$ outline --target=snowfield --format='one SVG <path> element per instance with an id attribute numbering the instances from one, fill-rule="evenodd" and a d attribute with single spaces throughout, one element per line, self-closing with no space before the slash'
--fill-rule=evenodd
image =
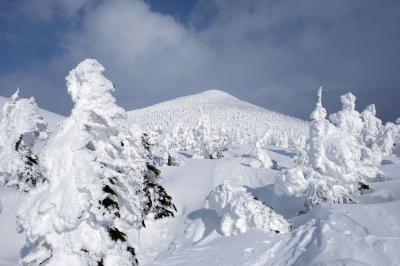
<path id="1" fill-rule="evenodd" d="M 178 210 L 176 217 L 155 222 L 147 221 L 147 227 L 141 231 L 139 236 L 135 233 L 129 236 L 134 242 L 138 243 L 138 258 L 141 265 L 400 265 L 400 255 L 398 251 L 400 244 L 400 161 L 399 157 L 388 157 L 381 169 L 389 176 L 388 180 L 372 184 L 369 192 L 361 196 L 360 204 L 322 204 L 306 214 L 297 216 L 298 212 L 303 209 L 303 203 L 300 199 L 283 196 L 279 196 L 274 193 L 274 180 L 279 177 L 279 171 L 268 169 L 257 169 L 242 165 L 238 158 L 245 156 L 249 148 L 245 145 L 232 148 L 222 160 L 213 160 L 188 159 L 184 166 L 162 168 L 163 184 L 172 196 Z M 254 229 L 242 234 L 224 237 L 220 229 L 220 219 L 215 211 L 205 208 L 205 201 L 211 190 L 228 180 L 237 185 L 245 186 L 250 193 L 285 217 L 293 227 L 290 233 L 280 234 Z M 0 217 L 0 265 L 17 265 L 20 250 L 24 242 L 23 236 L 16 233 L 15 214 L 24 197 L 24 193 L 1 187 L 0 195 L 3 208 Z M 277 161 L 278 165 L 287 165 L 292 155 L 290 151 L 272 148 L 267 150 L 272 159 Z"/>
<path id="2" fill-rule="evenodd" d="M 175 217 L 168 217 L 160 220 L 146 219 L 146 227 L 139 231 L 132 229 L 128 234 L 129 241 L 134 244 L 139 265 L 216 265 L 220 266 L 241 265 L 400 265 L 400 153 L 395 150 L 394 154 L 385 156 L 379 168 L 386 178 L 369 182 L 370 189 L 363 191 L 357 203 L 339 204 L 324 202 L 305 212 L 305 196 L 277 194 L 275 188 L 276 180 L 282 178 L 282 171 L 298 166 L 295 157 L 297 149 L 304 146 L 308 135 L 308 122 L 278 114 L 239 100 L 221 91 L 208 91 L 197 95 L 184 97 L 141 109 L 128 112 L 131 126 L 145 131 L 161 129 L 165 132 L 170 131 L 178 124 L 187 128 L 195 128 L 200 117 L 206 117 L 214 127 L 226 128 L 236 141 L 230 142 L 221 159 L 193 159 L 191 151 L 178 151 L 177 155 L 182 163 L 178 166 L 161 166 L 161 183 L 172 197 L 177 210 Z M 16 214 L 26 198 L 26 193 L 0 186 L 0 265 L 9 266 L 16 265 L 24 252 L 25 236 L 17 233 Z M 262 147 L 258 146 L 259 151 L 267 154 L 273 163 L 272 167 L 263 167 L 254 163 L 254 148 L 258 139 L 264 139 Z M 54 130 L 63 117 L 40 109 L 41 115 L 48 121 L 50 129 Z M 0 106 L 5 102 L 0 97 Z M 228 205 L 223 199 L 229 199 Z"/>

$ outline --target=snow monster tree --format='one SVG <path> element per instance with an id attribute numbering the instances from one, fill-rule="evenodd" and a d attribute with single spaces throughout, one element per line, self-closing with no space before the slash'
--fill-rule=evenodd
<path id="1" fill-rule="evenodd" d="M 305 207 L 308 209 L 323 202 L 340 203 L 345 203 L 356 202 L 362 188 L 368 187 L 364 177 L 360 169 L 363 169 L 362 154 L 362 146 L 355 135 L 361 132 L 362 124 L 358 114 L 354 109 L 354 96 L 347 94 L 341 97 L 344 108 L 343 110 L 333 117 L 335 122 L 337 122 L 337 127 L 326 119 L 327 112 L 322 105 L 322 87 L 318 92 L 318 100 L 314 110 L 310 116 L 312 120 L 309 127 L 309 135 L 306 148 L 299 161 L 302 162 L 298 167 L 284 170 L 281 178 L 277 180 L 275 191 L 279 194 L 302 196 L 306 197 Z"/>
<path id="2" fill-rule="evenodd" d="M 32 191 L 19 213 L 17 219 L 20 229 L 25 232 L 27 242 L 25 248 L 28 252 L 22 258 L 23 265 L 138 265 L 134 248 L 127 237 L 127 230 L 138 230 L 142 227 L 147 199 L 144 191 L 145 181 L 143 174 L 146 168 L 146 163 L 136 140 L 127 126 L 127 119 L 125 111 L 116 105 L 114 97 L 110 94 L 115 90 L 113 84 L 101 74 L 105 70 L 96 60 L 86 59 L 70 72 L 66 79 L 68 90 L 75 104 L 70 117 L 65 120 L 57 133 L 49 142 L 45 152 L 44 159 L 48 182 Z"/>
<path id="3" fill-rule="evenodd" d="M 34 147 L 37 142 L 47 139 L 47 124 L 38 112 L 38 108 L 35 102 L 34 98 L 24 99 L 19 99 L 19 89 L 4 105 L 2 116 L 0 123 L 0 185 L 5 185 L 27 192 L 38 183 L 42 183 L 44 179 L 38 154 L 34 151 Z"/>

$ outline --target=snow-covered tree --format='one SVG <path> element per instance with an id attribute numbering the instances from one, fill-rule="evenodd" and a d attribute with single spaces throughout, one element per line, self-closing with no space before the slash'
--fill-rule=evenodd
<path id="1" fill-rule="evenodd" d="M 223 235 L 227 236 L 245 233 L 246 232 L 252 229 L 259 229 L 267 232 L 272 231 L 278 233 L 286 233 L 291 230 L 291 226 L 283 217 L 272 210 L 272 209 L 256 199 L 243 187 L 237 187 L 227 183 L 223 183 L 215 188 L 209 195 L 206 200 L 205 207 L 216 211 L 217 215 L 221 217 L 221 223 L 220 228 Z"/>
<path id="2" fill-rule="evenodd" d="M 180 156 L 178 152 L 184 150 L 190 150 L 190 147 L 186 147 L 186 137 L 185 132 L 183 128 L 179 123 L 172 130 L 165 133 L 163 137 L 162 144 L 163 164 L 170 166 L 176 166 L 181 165 L 185 162 L 180 158 Z"/>
<path id="3" fill-rule="evenodd" d="M 379 132 L 377 135 L 375 142 L 373 143 L 373 147 L 372 147 L 375 152 L 380 152 L 382 156 L 387 156 L 392 154 L 395 145 L 400 135 L 400 129 L 399 125 L 396 125 L 390 122 L 389 122 L 385 124 L 385 126 Z"/>
<path id="4" fill-rule="evenodd" d="M 376 109 L 374 104 L 370 104 L 372 105 L 368 105 L 365 109 L 361 114 L 361 115 L 363 122 L 362 135 L 362 139 L 365 144 L 368 148 L 372 148 L 373 142 L 374 144 L 376 140 L 378 136 L 378 135 L 383 129 L 382 121 L 378 118 L 376 116 Z"/>
<path id="5" fill-rule="evenodd" d="M 212 127 L 209 117 L 203 115 L 199 120 L 197 125 L 193 131 L 193 135 L 195 140 L 195 144 L 192 150 L 194 158 L 219 159 L 223 157 L 223 151 L 227 150 L 228 139 L 226 134 L 223 129 L 217 129 Z"/>
<path id="6" fill-rule="evenodd" d="M 333 123 L 340 129 L 348 134 L 356 137 L 360 136 L 361 132 L 363 128 L 363 122 L 361 118 L 361 114 L 355 110 L 355 105 L 356 97 L 352 93 L 348 92 L 340 97 L 342 105 L 342 110 L 329 116 L 329 120 Z"/>
<path id="7" fill-rule="evenodd" d="M 265 148 L 263 148 L 262 141 L 257 141 L 254 146 L 252 153 L 252 157 L 253 156 L 255 160 L 253 160 L 250 162 L 250 166 L 257 168 L 271 168 L 273 165 L 273 163 L 267 152 Z"/>
<path id="8" fill-rule="evenodd" d="M 174 213 L 176 212 L 176 207 L 172 202 L 172 198 L 168 194 L 163 186 L 158 183 L 160 176 L 160 171 L 153 162 L 152 157 L 151 147 L 152 145 L 147 134 L 142 134 L 142 143 L 145 150 L 144 156 L 146 163 L 146 168 L 144 172 L 144 191 L 146 198 L 144 210 L 144 214 L 147 216 L 149 215 L 153 218 L 157 220 L 166 217 L 174 217 Z"/>
<path id="9" fill-rule="evenodd" d="M 63 122 L 58 132 L 49 142 L 45 151 L 44 164 L 47 170 L 48 182 L 32 191 L 17 217 L 20 228 L 25 234 L 27 242 L 25 247 L 26 253 L 22 259 L 23 265 L 137 265 L 134 248 L 127 238 L 127 229 L 138 229 L 142 226 L 146 197 L 143 191 L 145 164 L 142 155 L 138 153 L 131 132 L 127 129 L 126 112 L 115 104 L 115 100 L 111 94 L 114 90 L 113 84 L 101 74 L 105 70 L 95 59 L 86 59 L 70 72 L 66 79 L 68 90 L 75 104 L 70 117 Z"/>
<path id="10" fill-rule="evenodd" d="M 370 105 L 364 110 L 362 114 L 355 110 L 355 105 L 356 98 L 352 93 L 348 93 L 340 97 L 342 104 L 342 110 L 330 116 L 330 120 L 345 134 L 347 139 L 350 139 L 354 146 L 352 147 L 354 155 L 354 160 L 358 165 L 356 168 L 356 175 L 365 180 L 373 180 L 383 175 L 378 168 L 382 159 L 381 153 L 377 149 L 373 147 L 376 141 L 378 136 L 383 129 L 381 122 L 376 116 L 376 110 L 374 104 Z"/>
<path id="11" fill-rule="evenodd" d="M 309 208 L 322 202 L 344 203 L 349 202 L 355 202 L 360 193 L 360 188 L 364 187 L 365 181 L 359 170 L 362 166 L 362 147 L 357 139 L 354 135 L 361 132 L 362 126 L 361 118 L 354 111 L 353 96 L 349 94 L 342 96 L 343 110 L 331 116 L 332 120 L 336 122 L 338 127 L 326 120 L 326 111 L 322 104 L 322 89 L 320 88 L 318 95 L 318 101 L 313 112 L 312 112 L 306 151 L 302 160 L 303 164 L 293 169 L 285 170 L 281 178 L 277 182 L 275 189 L 278 194 L 301 195 L 305 195 L 306 199 L 305 206 Z"/>
<path id="12" fill-rule="evenodd" d="M 36 144 L 40 141 L 47 139 L 47 124 L 38 112 L 38 108 L 35 102 L 34 98 L 24 99 L 19 99 L 19 89 L 4 105 L 0 124 L 0 185 L 6 185 L 23 191 L 27 191 L 36 186 L 37 183 L 41 183 L 45 180 L 38 153 L 34 149 Z"/>

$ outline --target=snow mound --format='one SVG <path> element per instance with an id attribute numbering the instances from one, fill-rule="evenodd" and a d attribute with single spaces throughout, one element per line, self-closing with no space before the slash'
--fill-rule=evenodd
<path id="1" fill-rule="evenodd" d="M 248 193 L 244 187 L 236 187 L 227 183 L 223 183 L 212 190 L 206 201 L 206 208 L 209 209 L 215 210 L 221 218 L 221 231 L 225 236 L 229 236 L 238 234 L 242 234 L 252 229 L 259 229 L 266 232 L 271 231 L 278 233 L 286 233 L 292 230 L 288 222 L 280 215 L 276 213 L 269 207 L 265 205 L 252 196 L 252 194 Z"/>

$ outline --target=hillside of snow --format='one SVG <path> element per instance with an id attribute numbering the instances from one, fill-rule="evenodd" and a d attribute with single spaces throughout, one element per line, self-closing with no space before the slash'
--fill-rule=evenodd
<path id="1" fill-rule="evenodd" d="M 306 214 L 298 216 L 298 211 L 303 209 L 303 202 L 296 197 L 279 196 L 274 193 L 274 182 L 280 175 L 280 170 L 264 169 L 256 169 L 242 164 L 239 159 L 248 157 L 250 148 L 246 145 L 231 147 L 222 160 L 186 159 L 185 165 L 176 167 L 162 167 L 163 184 L 170 193 L 178 210 L 176 218 L 169 218 L 154 222 L 148 221 L 146 226 L 139 234 L 133 233 L 129 236 L 138 246 L 138 257 L 141 265 L 219 265 L 351 265 L 400 265 L 400 256 L 398 249 L 400 245 L 400 160 L 397 156 L 387 158 L 381 168 L 389 178 L 385 181 L 372 184 L 370 191 L 362 196 L 359 204 L 322 204 Z M 283 234 L 251 230 L 243 234 L 228 236 L 223 236 L 220 229 L 220 220 L 215 211 L 206 209 L 204 203 L 210 191 L 226 180 L 238 185 L 246 187 L 248 191 L 287 219 L 293 227 L 292 232 Z M 16 232 L 15 223 L 16 209 L 23 203 L 24 193 L 1 187 L 0 194 L 2 209 L 0 216 L 0 264 L 5 266 L 16 265 L 24 242 L 24 237 Z M 266 151 L 281 167 L 289 167 L 293 165 L 292 159 L 293 153 L 287 150 L 271 147 Z"/>
<path id="2" fill-rule="evenodd" d="M 145 130 L 155 130 L 160 128 L 166 131 L 173 130 L 174 127 L 179 126 L 187 128 L 193 128 L 198 124 L 200 120 L 205 119 L 215 128 L 223 128 L 230 132 L 237 141 L 250 143 L 257 139 L 263 138 L 267 134 L 270 143 L 278 146 L 293 147 L 304 145 L 305 140 L 308 133 L 307 123 L 302 120 L 271 111 L 240 100 L 225 92 L 216 90 L 210 90 L 195 95 L 187 96 L 164 102 L 148 107 L 128 112 L 132 124 L 138 124 Z"/>
<path id="3" fill-rule="evenodd" d="M 208 91 L 199 94 L 180 98 L 129 112 L 130 127 L 148 132 L 156 130 L 171 131 L 176 125 L 192 129 L 202 120 L 206 119 L 212 127 L 227 129 L 235 140 L 228 143 L 220 159 L 194 158 L 192 151 L 175 151 L 180 160 L 179 166 L 161 165 L 161 183 L 172 197 L 177 210 L 176 216 L 157 220 L 147 219 L 145 228 L 137 231 L 133 228 L 128 233 L 129 242 L 135 246 L 139 265 L 213 265 L 217 266 L 246 265 L 400 265 L 400 211 L 400 154 L 397 148 L 393 154 L 386 155 L 379 166 L 383 179 L 369 181 L 369 189 L 362 192 L 357 202 L 344 204 L 324 202 L 305 212 L 305 198 L 301 196 L 278 194 L 276 188 L 286 170 L 297 166 L 299 162 L 296 157 L 298 149 L 303 147 L 308 135 L 309 123 L 249 104 L 221 91 Z M 21 256 L 26 254 L 24 235 L 17 232 L 16 219 L 17 210 L 24 206 L 27 193 L 19 192 L 7 187 L 0 187 L 0 266 L 17 266 Z M 41 109 L 40 113 L 48 122 L 51 129 L 55 130 L 63 117 Z M 336 156 L 335 144 L 329 139 L 323 143 Z M 260 160 L 266 157 L 272 162 L 261 167 Z M 0 107 L 6 101 L 0 97 Z"/>

